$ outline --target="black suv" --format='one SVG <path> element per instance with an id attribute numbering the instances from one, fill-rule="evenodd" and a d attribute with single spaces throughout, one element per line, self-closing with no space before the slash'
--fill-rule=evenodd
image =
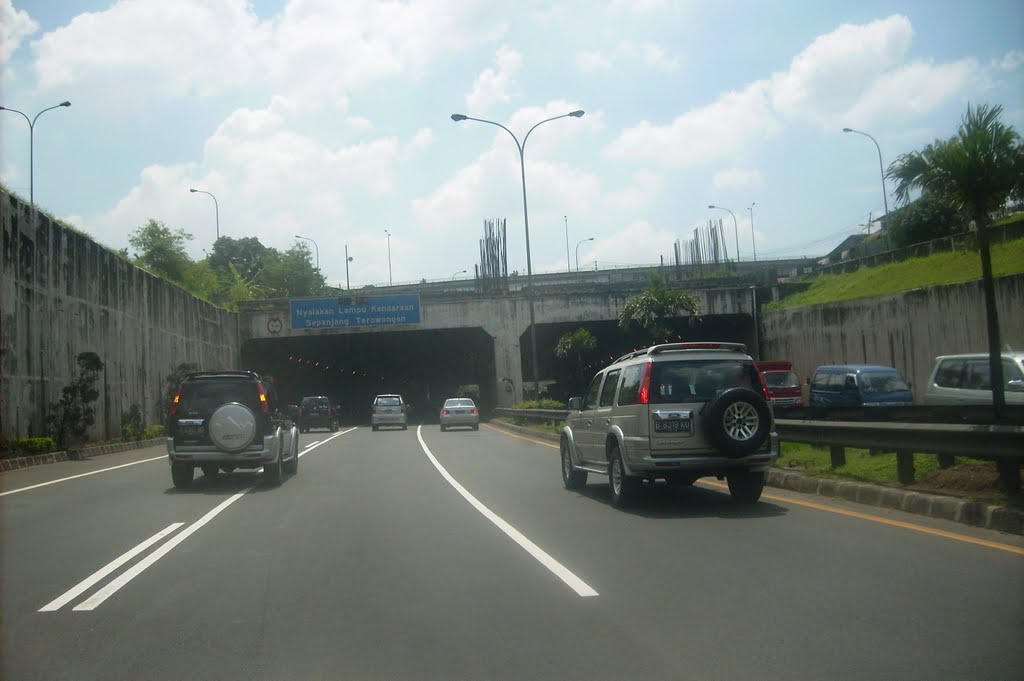
<path id="1" fill-rule="evenodd" d="M 332 432 L 338 430 L 339 422 L 337 413 L 329 398 L 325 396 L 308 396 L 302 398 L 299 407 L 298 425 L 301 432 L 307 432 L 313 428 L 325 428 Z"/>
<path id="2" fill-rule="evenodd" d="M 189 374 L 179 388 L 172 401 L 167 423 L 167 449 L 174 487 L 185 488 L 191 484 L 196 466 L 201 468 L 205 476 L 213 478 L 222 470 L 228 473 L 237 468 L 253 469 L 262 467 L 265 479 L 272 484 L 280 484 L 283 473 L 296 473 L 298 462 L 298 429 L 288 418 L 276 418 L 272 415 L 266 391 L 259 375 L 251 371 L 220 371 Z"/>

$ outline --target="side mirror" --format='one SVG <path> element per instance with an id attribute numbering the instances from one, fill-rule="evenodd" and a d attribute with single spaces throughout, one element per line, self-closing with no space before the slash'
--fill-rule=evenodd
<path id="1" fill-rule="evenodd" d="M 1020 379 L 1013 379 L 1006 382 L 1006 391 L 1011 392 L 1024 392 L 1024 380 Z"/>
<path id="2" fill-rule="evenodd" d="M 581 397 L 573 397 L 568 400 L 568 409 L 571 411 L 581 411 L 582 401 Z"/>

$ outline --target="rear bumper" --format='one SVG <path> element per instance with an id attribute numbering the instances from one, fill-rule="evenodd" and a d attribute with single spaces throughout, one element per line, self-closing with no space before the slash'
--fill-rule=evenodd
<path id="1" fill-rule="evenodd" d="M 479 424 L 479 414 L 470 415 L 440 415 L 440 425 L 447 427 L 450 426 L 470 426 Z"/>
<path id="2" fill-rule="evenodd" d="M 371 416 L 371 425 L 377 426 L 380 425 L 407 425 L 407 415 L 403 413 L 397 414 L 375 414 Z"/>
<path id="3" fill-rule="evenodd" d="M 262 443 L 255 443 L 248 448 L 237 452 L 227 452 L 208 446 L 175 446 L 173 438 L 166 438 L 166 443 L 169 463 L 216 464 L 222 466 L 231 466 L 237 468 L 255 468 L 277 461 L 279 441 L 273 435 L 264 437 Z"/>
<path id="4" fill-rule="evenodd" d="M 747 456 L 735 457 L 726 457 L 713 452 L 687 454 L 683 456 L 671 457 L 661 456 L 655 457 L 647 456 L 623 460 L 628 474 L 648 476 L 652 474 L 656 476 L 677 472 L 682 472 L 704 476 L 723 475 L 740 470 L 754 472 L 763 472 L 772 467 L 778 458 L 778 436 L 773 432 L 770 441 L 770 450 L 756 452 Z"/>

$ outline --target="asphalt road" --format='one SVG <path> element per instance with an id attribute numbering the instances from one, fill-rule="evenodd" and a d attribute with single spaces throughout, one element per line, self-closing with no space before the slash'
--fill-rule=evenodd
<path id="1" fill-rule="evenodd" d="M 299 473 L 277 488 L 264 486 L 258 474 L 239 472 L 211 481 L 198 474 L 192 490 L 176 491 L 160 448 L 37 467 L 0 475 L 0 595 L 2 599 L 2 679 L 95 679 L 557 679 L 1018 679 L 1024 677 L 1024 541 L 1019 537 L 775 490 L 754 507 L 738 508 L 715 482 L 682 489 L 654 486 L 635 509 L 624 512 L 609 507 L 605 479 L 594 477 L 582 493 L 562 490 L 556 449 L 493 429 L 441 433 L 436 426 L 372 433 L 367 426 L 338 434 L 304 433 Z"/>

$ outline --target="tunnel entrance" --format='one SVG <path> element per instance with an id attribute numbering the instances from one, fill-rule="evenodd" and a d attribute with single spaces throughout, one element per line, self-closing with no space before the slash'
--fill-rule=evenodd
<path id="1" fill-rule="evenodd" d="M 556 357 L 555 349 L 561 337 L 580 328 L 587 329 L 596 339 L 596 348 L 586 355 L 586 361 L 582 373 L 589 377 L 625 353 L 651 345 L 650 336 L 640 329 L 622 330 L 616 320 L 597 321 L 563 322 L 537 325 L 536 336 L 541 396 L 563 401 L 571 395 L 580 395 L 584 386 L 579 385 L 581 380 L 576 374 L 580 373 L 569 359 L 561 360 Z M 724 315 L 705 315 L 691 323 L 689 318 L 676 318 L 666 322 L 670 332 L 670 342 L 686 342 L 709 341 L 738 342 L 746 344 L 748 353 L 756 358 L 753 318 L 747 314 L 728 314 Z M 528 328 L 520 337 L 520 346 L 525 396 L 529 399 L 532 395 L 532 363 L 530 347 L 530 333 Z"/>
<path id="2" fill-rule="evenodd" d="M 394 331 L 249 340 L 243 343 L 241 353 L 243 366 L 273 377 L 280 404 L 298 404 L 304 395 L 326 395 L 340 408 L 342 424 L 363 425 L 369 423 L 371 402 L 376 394 L 400 393 L 410 406 L 410 423 L 435 423 L 444 400 L 459 393 L 475 398 L 484 417 L 492 413 L 497 401 L 494 339 L 481 328 Z"/>

